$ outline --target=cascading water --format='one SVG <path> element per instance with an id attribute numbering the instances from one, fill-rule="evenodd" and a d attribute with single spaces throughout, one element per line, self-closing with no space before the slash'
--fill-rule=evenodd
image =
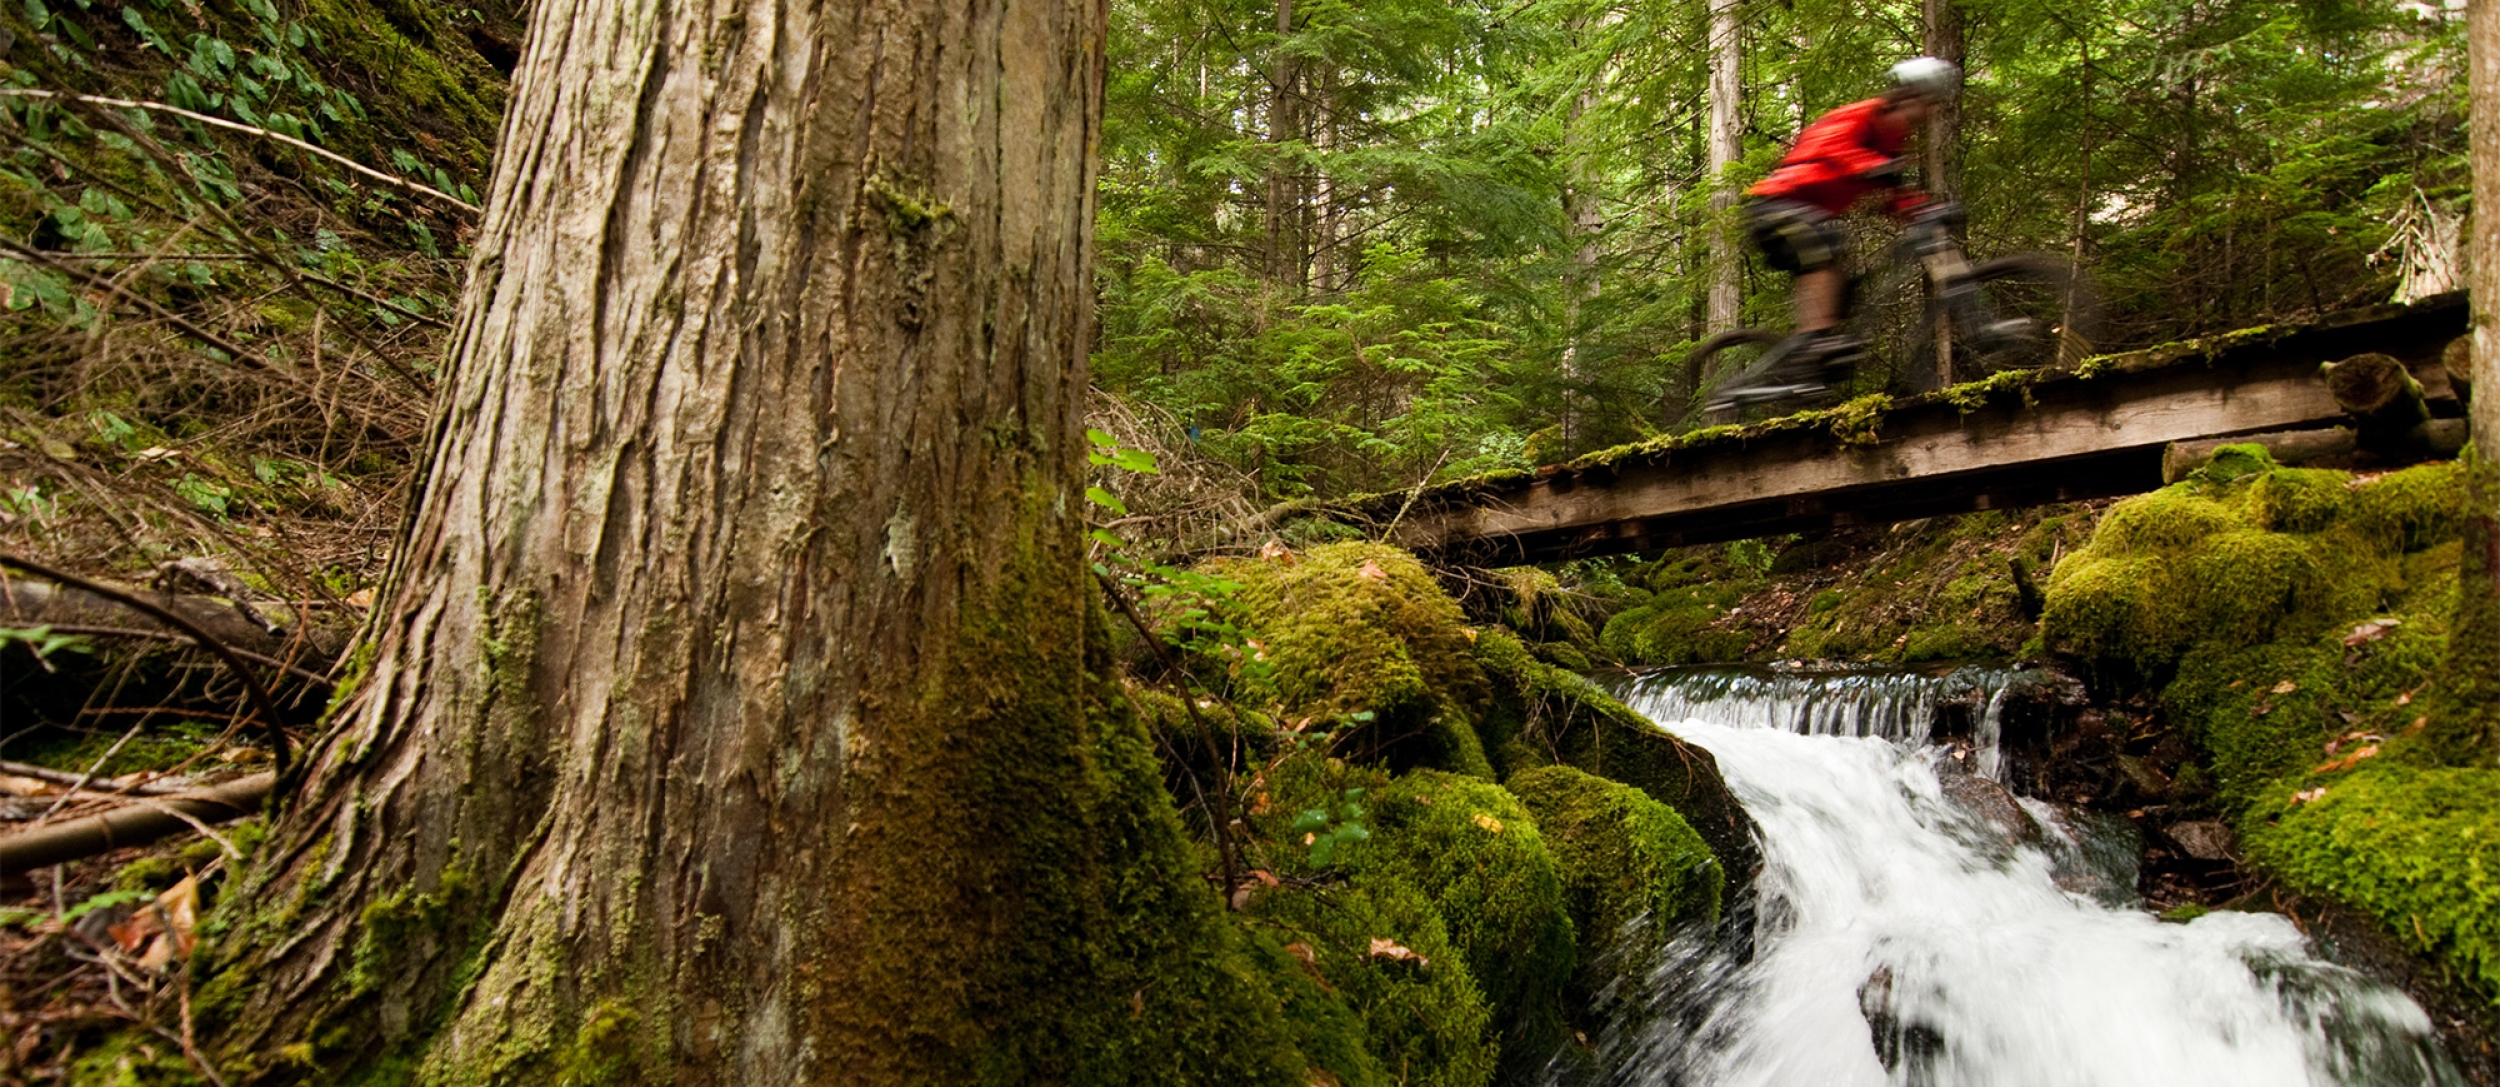
<path id="1" fill-rule="evenodd" d="M 2156 920 L 2133 899 L 2132 847 L 2117 850 L 2091 819 L 2011 797 L 1994 785 L 1996 716 L 2023 673 L 1967 670 L 1941 675 L 1684 670 L 1633 677 L 1617 685 L 1627 704 L 1714 754 L 1729 785 L 1759 825 L 1765 863 L 1753 896 L 1750 934 L 1689 935 L 1626 1022 L 1639 1025 L 1608 1043 L 1628 1083 L 1706 1087 L 1917 1085 L 1921 1087 L 2193 1087 L 2463 1083 L 2437 1046 L 2428 1017 L 2403 994 L 2310 956 L 2292 923 L 2274 914 L 2215 912 L 2181 925 Z M 1938 707 L 1950 703 L 1981 707 L 1968 750 L 1926 743 Z"/>

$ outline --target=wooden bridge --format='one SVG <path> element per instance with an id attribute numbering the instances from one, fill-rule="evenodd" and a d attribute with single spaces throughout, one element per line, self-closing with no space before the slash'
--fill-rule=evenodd
<path id="1" fill-rule="evenodd" d="M 2461 294 L 2416 303 L 2341 312 L 2313 322 L 2251 330 L 2090 361 L 2077 371 L 2018 375 L 1882 405 L 1864 402 L 1743 428 L 1723 428 L 1591 454 L 1566 464 L 1374 498 L 1361 511 L 1404 547 L 1439 558 L 1499 565 L 1608 554 L 2142 492 L 2164 485 L 2166 456 L 2173 474 L 2227 436 L 2263 435 L 2269 445 L 2342 463 L 2398 463 L 2456 451 L 2463 434 L 2459 386 L 2442 363 L 2443 350 L 2467 331 L 2467 311 Z M 2408 373 L 2363 411 L 2343 387 L 2331 391 L 2321 365 L 2371 353 L 2391 356 Z M 2368 359 L 2393 376 L 2397 367 Z"/>

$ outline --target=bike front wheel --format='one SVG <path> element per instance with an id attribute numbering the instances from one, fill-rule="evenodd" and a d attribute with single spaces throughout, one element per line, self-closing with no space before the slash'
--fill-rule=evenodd
<path id="1" fill-rule="evenodd" d="M 1671 428 L 1683 425 L 1715 426 L 1739 421 L 1737 411 L 1725 410 L 1714 412 L 1706 410 L 1714 391 L 1756 368 L 1769 350 L 1783 339 L 1780 334 L 1760 329 L 1738 328 L 1706 339 L 1685 357 L 1684 388 L 1690 392 L 1681 405 L 1670 399 L 1663 422 Z"/>
<path id="2" fill-rule="evenodd" d="M 1934 350 L 1952 351 L 1951 372 L 1955 381 L 1976 381 L 2007 370 L 2072 369 L 2096 351 L 2102 335 L 2100 302 L 2088 279 L 2064 259 L 2040 254 L 2019 254 L 1973 265 L 1966 296 L 1947 303 L 1952 335 L 1929 343 L 1928 367 L 1934 369 Z"/>

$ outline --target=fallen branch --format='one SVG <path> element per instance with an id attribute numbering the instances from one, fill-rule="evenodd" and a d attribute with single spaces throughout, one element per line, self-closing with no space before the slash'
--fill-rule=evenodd
<path id="1" fill-rule="evenodd" d="M 148 843 L 200 824 L 223 822 L 253 813 L 272 790 L 277 775 L 266 771 L 210 788 L 119 807 L 109 811 L 11 835 L 0 836 L 0 877 L 17 875 L 130 846 Z"/>
<path id="2" fill-rule="evenodd" d="M 148 782 L 129 783 L 114 779 L 90 780 L 85 787 L 90 791 L 110 794 L 121 793 L 160 796 L 178 795 L 190 790 L 193 786 Z M 81 775 L 42 766 L 0 759 L 0 773 L 23 777 L 66 786 L 75 785 L 81 780 Z"/>
<path id="3" fill-rule="evenodd" d="M 129 594 L 178 613 L 249 659 L 256 659 L 272 667 L 289 667 L 307 680 L 315 680 L 340 657 L 351 640 L 356 617 L 339 611 L 308 625 L 293 625 L 273 632 L 258 625 L 229 601 L 215 597 L 130 589 Z M 29 579 L 0 577 L 0 626 L 48 626 L 61 633 L 119 637 L 155 637 L 189 641 L 182 635 L 164 631 L 126 629 L 132 610 L 118 600 L 89 594 L 71 587 Z M 309 673 L 283 662 L 297 659 Z"/>
<path id="4" fill-rule="evenodd" d="M 182 117 L 202 124 L 261 137 L 280 142 L 333 162 L 365 176 L 412 193 L 429 197 L 472 215 L 482 214 L 481 208 L 429 186 L 374 169 L 347 157 L 301 140 L 264 128 L 248 125 L 158 102 L 112 98 L 32 88 L 0 88 L 0 96 L 66 100 L 101 106 L 154 111 Z"/>
<path id="5" fill-rule="evenodd" d="M 273 763 L 281 775 L 287 770 L 289 752 L 281 718 L 268 691 L 225 643 L 185 617 L 133 594 L 57 570 L 14 555 L 0 554 L 0 566 L 10 566 L 123 604 L 148 615 L 192 637 L 198 645 L 218 656 L 241 681 L 270 743 Z"/>

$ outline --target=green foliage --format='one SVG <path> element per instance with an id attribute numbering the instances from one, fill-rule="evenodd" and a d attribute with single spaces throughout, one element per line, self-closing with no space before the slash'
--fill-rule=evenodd
<path id="1" fill-rule="evenodd" d="M 1826 110 L 1879 92 L 1888 62 L 1922 48 L 1922 5 L 1805 0 L 1746 11 L 1739 163 L 1713 178 L 1705 142 L 1710 5 L 1694 0 L 1642 5 L 1383 2 L 1293 5 L 1281 27 L 1273 4 L 1123 0 L 1113 6 L 1104 141 L 1101 381 L 1188 420 L 1206 453 L 1253 473 L 1274 497 L 1381 490 L 1559 459 L 1678 426 L 1696 394 L 1681 359 L 1700 337 L 1715 250 L 1738 246 L 1745 323 L 1784 324 L 1788 285 L 1747 251 L 1713 191 L 1763 177 L 1804 123 Z M 2463 90 L 2461 18 L 2442 8 L 2364 0 L 2226 0 L 2185 6 L 2160 0 L 1969 0 L 1961 5 L 1971 66 L 1955 158 L 1977 256 L 2034 250 L 2077 255 L 2101 280 L 2114 320 L 2102 347 L 2132 347 L 2262 323 L 2286 313 L 2377 301 L 2446 245 L 2464 198 Z M 1863 407 L 1826 420 L 1845 436 L 1869 438 Z M 1889 239 L 1878 226 L 1855 234 L 1867 252 Z M 2004 385 L 1956 391 L 1965 408 Z"/>
<path id="2" fill-rule="evenodd" d="M 50 658 L 53 654 L 62 652 L 90 654 L 95 650 L 92 640 L 83 635 L 56 633 L 49 624 L 23 628 L 0 627 L 0 651 L 12 645 L 22 646 L 47 673 L 55 670 Z"/>

